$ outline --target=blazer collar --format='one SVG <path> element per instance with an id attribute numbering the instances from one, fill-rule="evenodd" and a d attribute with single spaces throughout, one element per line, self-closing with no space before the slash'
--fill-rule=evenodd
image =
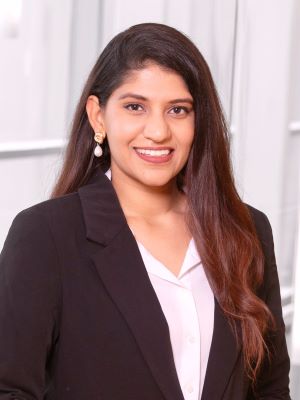
<path id="1" fill-rule="evenodd" d="M 106 246 L 127 223 L 126 219 L 120 204 L 116 193 L 110 180 L 99 167 L 93 174 L 87 183 L 87 184 L 79 188 L 78 192 L 80 197 L 86 229 L 86 238 Z"/>
<path id="2" fill-rule="evenodd" d="M 99 167 L 86 185 L 78 189 L 85 223 L 89 254 L 94 263 L 102 281 L 122 314 L 126 320 L 154 377 L 165 396 L 166 400 L 183 400 L 183 396 L 177 376 L 173 357 L 168 325 L 155 292 L 149 278 L 135 239 L 129 227 L 115 191 L 110 180 Z M 221 400 L 235 365 L 241 352 L 237 344 L 230 326 L 215 298 L 214 331 L 201 400 Z"/>

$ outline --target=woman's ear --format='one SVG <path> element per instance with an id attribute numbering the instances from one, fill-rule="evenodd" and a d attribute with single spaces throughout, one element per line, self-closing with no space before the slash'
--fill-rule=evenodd
<path id="1" fill-rule="evenodd" d="M 86 110 L 90 124 L 93 128 L 94 132 L 105 131 L 104 123 L 101 108 L 99 104 L 99 99 L 94 95 L 90 95 L 87 100 L 86 105 Z"/>

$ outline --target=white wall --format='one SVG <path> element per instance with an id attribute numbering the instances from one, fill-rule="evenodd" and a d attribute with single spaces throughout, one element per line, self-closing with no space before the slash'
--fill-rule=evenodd
<path id="1" fill-rule="evenodd" d="M 69 53 L 71 37 L 72 0 L 1 0 L 0 48 L 2 54 L 0 66 L 0 110 L 0 176 L 2 188 L 0 214 L 0 239 L 1 247 L 13 217 L 21 210 L 48 197 L 56 174 L 60 165 L 60 159 L 59 154 L 42 155 L 37 157 L 19 156 L 17 151 L 12 158 L 4 149 L 21 147 L 20 143 L 25 142 L 23 148 L 38 140 L 53 138 L 62 138 L 66 135 L 69 86 Z M 18 20 L 13 19 L 9 11 L 18 9 L 20 13 Z M 9 4 L 4 8 L 4 3 Z"/>
<path id="2" fill-rule="evenodd" d="M 240 191 L 247 202 L 266 212 L 270 219 L 273 228 L 276 252 L 282 283 L 291 284 L 293 258 L 292 254 L 295 248 L 295 237 L 297 214 L 299 206 L 298 189 L 299 157 L 299 137 L 289 132 L 291 97 L 291 88 L 295 83 L 295 76 L 291 79 L 291 66 L 294 59 L 294 50 L 291 45 L 293 41 L 293 25 L 297 2 L 293 0 L 280 1 L 266 0 L 245 0 L 239 2 L 238 23 L 233 112 L 235 169 Z"/>
<path id="3" fill-rule="evenodd" d="M 290 93 L 288 105 L 289 109 L 289 151 L 286 161 L 287 166 L 290 157 L 293 161 L 290 165 L 290 169 L 286 172 L 286 177 L 293 177 L 286 180 L 291 182 L 288 188 L 287 207 L 290 207 L 295 224 L 298 223 L 296 232 L 290 231 L 289 234 L 293 234 L 297 240 L 297 245 L 294 251 L 290 251 L 290 257 L 296 257 L 294 262 L 295 268 L 294 275 L 295 311 L 293 324 L 292 347 L 292 363 L 300 368 L 300 233 L 300 198 L 299 194 L 300 180 L 299 168 L 300 136 L 300 46 L 300 1 L 294 1 L 294 12 L 292 24 L 291 56 L 290 75 L 290 86 L 289 84 Z M 297 217 L 292 211 L 296 207 Z M 298 178 L 298 185 L 295 183 Z M 297 380 L 300 381 L 300 375 Z"/>

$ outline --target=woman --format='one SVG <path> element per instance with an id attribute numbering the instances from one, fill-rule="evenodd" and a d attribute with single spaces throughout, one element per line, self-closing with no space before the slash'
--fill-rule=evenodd
<path id="1" fill-rule="evenodd" d="M 77 109 L 62 171 L 51 199 L 23 211 L 14 219 L 1 255 L 0 284 L 0 399 L 114 399 L 173 400 L 194 399 L 289 399 L 288 378 L 289 369 L 271 227 L 265 214 L 242 202 L 235 188 L 231 170 L 226 126 L 208 66 L 194 44 L 177 30 L 161 24 L 148 23 L 136 25 L 117 35 L 102 52 L 87 81 Z"/>

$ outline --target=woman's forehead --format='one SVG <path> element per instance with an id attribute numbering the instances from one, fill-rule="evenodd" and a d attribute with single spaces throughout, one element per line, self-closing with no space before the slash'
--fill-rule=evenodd
<path id="1" fill-rule="evenodd" d="M 177 72 L 160 66 L 156 64 L 151 64 L 142 68 L 131 70 L 125 77 L 120 85 L 115 89 L 114 94 L 115 96 L 124 98 L 126 93 L 135 93 L 145 97 L 153 95 L 158 96 L 164 92 L 168 92 L 170 96 L 190 97 L 192 100 L 192 97 L 184 80 Z"/>

